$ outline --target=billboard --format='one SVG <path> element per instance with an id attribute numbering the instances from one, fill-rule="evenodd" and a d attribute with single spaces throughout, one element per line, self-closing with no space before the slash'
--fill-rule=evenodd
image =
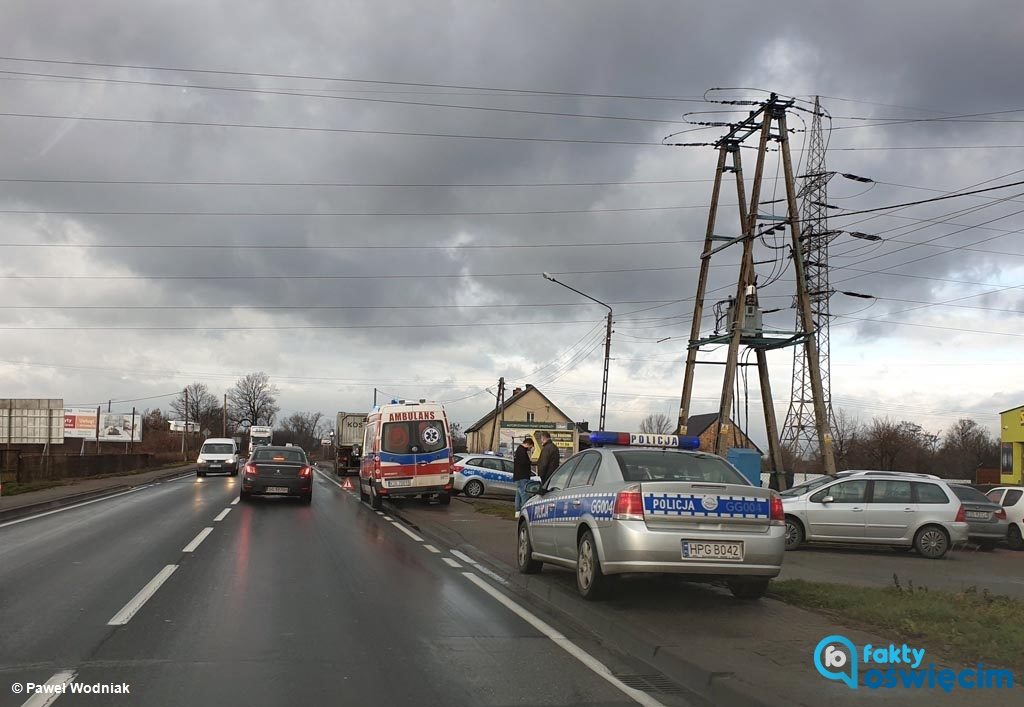
<path id="1" fill-rule="evenodd" d="M 64 403 L 63 399 L 0 399 L 0 444 L 63 444 L 62 421 Z"/>
<path id="2" fill-rule="evenodd" d="M 64 408 L 64 437 L 97 440 L 101 442 L 140 442 L 142 438 L 141 414 L 137 413 L 134 417 L 129 413 L 106 413 L 93 408 Z"/>
<path id="3" fill-rule="evenodd" d="M 537 463 L 540 453 L 540 441 L 536 434 L 542 430 L 546 431 L 551 435 L 552 441 L 559 450 L 562 461 L 577 451 L 577 434 L 576 430 L 556 429 L 555 423 L 536 423 L 506 422 L 500 424 L 499 433 L 499 446 L 498 453 L 510 457 L 514 452 L 516 447 L 528 436 L 533 438 L 535 445 L 531 461 Z"/>

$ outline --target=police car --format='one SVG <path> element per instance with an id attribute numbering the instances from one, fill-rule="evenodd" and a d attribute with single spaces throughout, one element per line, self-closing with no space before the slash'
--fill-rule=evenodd
<path id="1" fill-rule="evenodd" d="M 527 487 L 532 496 L 524 506 L 518 525 L 517 562 L 521 574 L 539 573 L 544 562 L 576 569 L 578 591 L 586 599 L 596 599 L 606 591 L 610 575 L 633 573 L 676 573 L 701 581 L 725 581 L 736 598 L 757 599 L 765 593 L 770 579 L 780 574 L 785 544 L 785 519 L 781 497 L 770 489 L 752 486 L 734 467 L 717 455 L 698 452 L 699 438 L 635 433 L 596 432 L 589 435 L 593 448 L 570 457 L 542 484 L 532 483 Z"/>
<path id="2" fill-rule="evenodd" d="M 465 455 L 456 461 L 452 468 L 455 493 L 462 493 L 469 497 L 475 498 L 485 495 L 516 496 L 516 485 L 513 479 L 513 460 L 488 453 Z M 539 482 L 541 478 L 533 474 L 532 479 Z"/>

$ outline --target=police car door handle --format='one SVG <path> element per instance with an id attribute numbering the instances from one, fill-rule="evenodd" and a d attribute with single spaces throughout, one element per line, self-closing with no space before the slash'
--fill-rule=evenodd
<path id="1" fill-rule="evenodd" d="M 855 507 L 851 509 L 854 512 L 863 512 L 864 510 L 864 508 L 859 507 Z"/>

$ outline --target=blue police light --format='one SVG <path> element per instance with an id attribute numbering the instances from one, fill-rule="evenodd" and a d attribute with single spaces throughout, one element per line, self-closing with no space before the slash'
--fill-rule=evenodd
<path id="1" fill-rule="evenodd" d="M 661 434 L 641 433 L 627 433 L 603 431 L 589 433 L 590 443 L 594 446 L 610 445 L 621 446 L 665 448 L 674 448 L 690 450 L 699 450 L 700 442 L 699 437 Z"/>

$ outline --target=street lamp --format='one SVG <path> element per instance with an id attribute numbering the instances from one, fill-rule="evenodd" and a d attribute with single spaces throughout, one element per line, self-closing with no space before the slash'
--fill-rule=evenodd
<path id="1" fill-rule="evenodd" d="M 603 377 L 600 410 L 599 429 L 604 430 L 605 426 L 607 394 L 609 370 L 610 353 L 613 319 L 613 311 L 611 306 L 579 290 L 556 279 L 545 271 L 542 276 L 548 280 L 564 287 L 608 309 L 606 330 Z"/>

